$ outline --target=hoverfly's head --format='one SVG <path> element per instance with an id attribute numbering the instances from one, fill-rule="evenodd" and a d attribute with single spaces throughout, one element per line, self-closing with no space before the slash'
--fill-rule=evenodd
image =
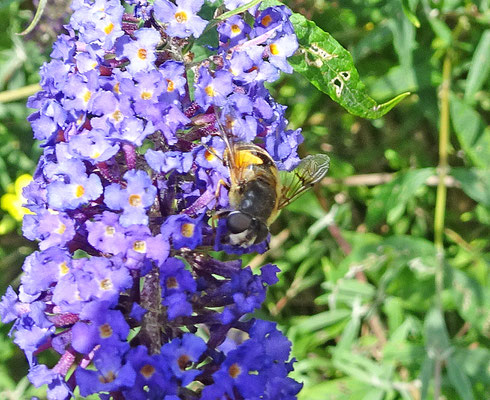
<path id="1" fill-rule="evenodd" d="M 229 232 L 224 241 L 228 244 L 244 247 L 249 247 L 255 244 L 258 244 L 264 241 L 267 237 L 269 233 L 269 229 L 265 223 L 259 219 L 254 217 L 247 213 L 240 211 L 232 211 L 227 215 L 226 224 Z"/>

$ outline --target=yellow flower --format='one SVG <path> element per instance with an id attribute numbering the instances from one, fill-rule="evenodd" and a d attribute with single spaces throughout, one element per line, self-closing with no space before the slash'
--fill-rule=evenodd
<path id="1" fill-rule="evenodd" d="M 19 176 L 13 185 L 8 188 L 8 192 L 1 197 L 0 202 L 0 206 L 3 210 L 7 212 L 17 221 L 21 221 L 25 214 L 31 214 L 30 210 L 22 206 L 27 201 L 22 195 L 22 191 L 24 187 L 28 185 L 32 180 L 32 176 L 28 174 L 24 174 Z"/>

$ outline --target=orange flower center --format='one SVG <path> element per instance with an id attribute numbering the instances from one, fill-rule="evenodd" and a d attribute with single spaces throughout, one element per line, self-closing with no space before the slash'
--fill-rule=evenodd
<path id="1" fill-rule="evenodd" d="M 166 281 L 166 285 L 167 289 L 175 289 L 179 287 L 179 285 L 177 279 L 174 277 L 168 277 Z"/>
<path id="2" fill-rule="evenodd" d="M 105 278 L 107 279 L 103 279 L 100 283 L 100 286 L 101 290 L 108 290 L 112 289 L 113 285 L 112 286 L 112 282 L 109 278 Z"/>
<path id="3" fill-rule="evenodd" d="M 140 373 L 147 379 L 150 379 L 155 372 L 155 368 L 151 365 L 147 364 L 140 369 Z"/>
<path id="4" fill-rule="evenodd" d="M 77 198 L 79 198 L 83 196 L 85 192 L 85 188 L 81 185 L 78 185 L 76 189 L 76 193 L 75 194 Z"/>
<path id="5" fill-rule="evenodd" d="M 100 337 L 105 339 L 111 337 L 113 333 L 113 331 L 111 327 L 108 323 L 101 325 L 99 328 Z"/>
<path id="6" fill-rule="evenodd" d="M 152 93 L 148 91 L 143 91 L 141 94 L 141 98 L 144 100 L 148 100 L 152 98 Z"/>
<path id="7" fill-rule="evenodd" d="M 174 16 L 175 20 L 179 23 L 183 23 L 187 22 L 188 19 L 187 14 L 185 11 L 178 11 Z"/>
<path id="8" fill-rule="evenodd" d="M 139 253 L 146 253 L 146 242 L 141 240 L 136 240 L 133 244 L 133 250 Z"/>
<path id="9" fill-rule="evenodd" d="M 272 43 L 269 47 L 270 47 L 270 51 L 272 55 L 278 55 L 280 52 L 278 46 L 276 44 Z"/>
<path id="10" fill-rule="evenodd" d="M 142 199 L 140 195 L 136 194 L 133 194 L 129 196 L 129 204 L 134 207 L 138 207 L 142 205 Z"/>
<path id="11" fill-rule="evenodd" d="M 60 264 L 59 268 L 60 270 L 60 274 L 62 275 L 66 275 L 69 271 L 69 267 L 68 267 L 66 262 L 64 262 Z"/>
<path id="12" fill-rule="evenodd" d="M 272 17 L 269 15 L 267 15 L 263 17 L 261 21 L 261 24 L 266 27 L 272 22 Z"/>
<path id="13" fill-rule="evenodd" d="M 195 225 L 191 223 L 184 223 L 181 228 L 181 232 L 184 237 L 188 238 L 192 237 L 194 233 Z"/>
<path id="14" fill-rule="evenodd" d="M 169 92 L 173 92 L 175 89 L 175 85 L 173 81 L 169 79 L 166 79 L 167 83 L 167 91 Z"/>
<path id="15" fill-rule="evenodd" d="M 137 54 L 138 58 L 143 59 L 141 60 L 145 60 L 147 57 L 147 50 L 142 48 L 138 50 Z"/>
<path id="16" fill-rule="evenodd" d="M 214 89 L 211 85 L 209 85 L 204 89 L 206 94 L 210 97 L 214 97 L 216 94 L 215 90 Z"/>
<path id="17" fill-rule="evenodd" d="M 184 371 L 191 363 L 190 361 L 190 357 L 186 354 L 183 354 L 178 358 L 177 363 L 180 369 L 180 370 Z"/>
<path id="18" fill-rule="evenodd" d="M 236 363 L 235 363 L 231 365 L 228 370 L 229 375 L 233 378 L 236 378 L 239 374 L 240 376 L 241 370 L 240 366 Z"/>
<path id="19" fill-rule="evenodd" d="M 99 377 L 99 381 L 104 384 L 107 383 L 113 382 L 116 378 L 116 376 L 113 371 L 109 371 L 106 375 L 100 375 Z"/>
<path id="20" fill-rule="evenodd" d="M 114 24 L 112 22 L 110 23 L 104 28 L 104 32 L 108 35 L 112 32 L 114 28 Z"/>

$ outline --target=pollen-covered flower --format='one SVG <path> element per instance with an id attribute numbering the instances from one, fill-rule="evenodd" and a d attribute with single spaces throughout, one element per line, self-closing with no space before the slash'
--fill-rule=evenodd
<path id="1" fill-rule="evenodd" d="M 148 222 L 148 217 L 145 211 L 153 204 L 156 193 L 156 189 L 148 175 L 143 171 L 130 170 L 123 176 L 127 182 L 126 187 L 122 188 L 120 184 L 112 184 L 105 188 L 104 195 L 104 201 L 107 206 L 113 210 L 123 210 L 120 220 L 121 225 L 126 226 L 134 224 L 141 224 L 146 225 Z"/>
<path id="2" fill-rule="evenodd" d="M 120 39 L 116 47 L 118 56 L 125 57 L 129 60 L 128 71 L 133 74 L 140 71 L 148 71 L 155 68 L 154 63 L 156 59 L 156 54 L 155 50 L 157 45 L 161 39 L 160 35 L 156 29 L 152 28 L 142 28 L 134 33 L 136 40 L 131 39 L 126 36 Z"/>
<path id="3" fill-rule="evenodd" d="M 195 90 L 196 101 L 201 107 L 206 108 L 211 105 L 222 106 L 226 104 L 227 97 L 232 91 L 232 75 L 228 72 L 224 70 L 220 70 L 215 73 L 214 77 L 212 76 L 207 68 L 203 67 L 199 70 L 200 77 L 196 85 Z"/>
<path id="4" fill-rule="evenodd" d="M 207 24 L 208 23 L 196 14 L 201 8 L 205 0 L 177 0 L 176 5 L 167 0 L 156 0 L 154 4 L 155 15 L 159 20 L 168 25 L 166 26 L 165 30 L 168 35 L 183 38 L 188 37 L 192 35 L 196 38 L 200 36 Z"/>
<path id="5" fill-rule="evenodd" d="M 97 199 L 102 194 L 102 187 L 100 179 L 96 174 L 86 174 L 83 163 L 78 160 L 73 159 L 61 161 L 63 163 L 58 164 L 53 172 L 53 181 L 47 185 L 47 197 L 49 207 L 55 210 L 71 209 L 75 209 L 91 200 Z"/>

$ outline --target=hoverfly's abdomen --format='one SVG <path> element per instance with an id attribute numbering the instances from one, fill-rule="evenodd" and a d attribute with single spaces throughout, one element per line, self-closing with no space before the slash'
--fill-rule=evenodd
<path id="1" fill-rule="evenodd" d="M 243 185 L 241 199 L 236 209 L 254 216 L 262 221 L 266 223 L 276 209 L 278 200 L 277 196 L 276 187 L 271 185 L 268 179 L 264 179 L 259 176 L 257 179 L 252 180 Z"/>

